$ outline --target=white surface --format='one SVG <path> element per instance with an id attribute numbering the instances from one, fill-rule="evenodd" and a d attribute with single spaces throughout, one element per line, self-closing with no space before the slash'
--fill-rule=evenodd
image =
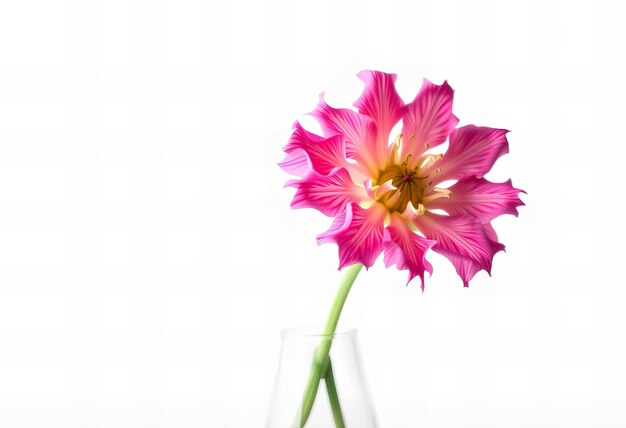
<path id="1" fill-rule="evenodd" d="M 626 425 L 626 290 L 621 272 L 624 265 L 624 147 L 626 139 L 626 32 L 620 2 L 385 2 L 335 2 L 77 1 L 3 2 L 0 8 L 0 427 L 262 427 L 279 352 L 279 329 L 323 322 L 339 276 L 335 246 L 316 247 L 314 236 L 330 223 L 318 212 L 289 210 L 292 189 L 281 189 L 286 177 L 276 166 L 293 122 L 312 109 L 324 89 L 331 104 L 348 107 L 360 93 L 361 83 L 354 75 L 364 67 L 398 73 L 398 89 L 405 101 L 413 98 L 424 76 L 438 83 L 447 78 L 456 91 L 455 112 L 465 123 L 510 128 L 511 154 L 500 160 L 491 178 L 512 180 L 528 192 L 519 218 L 504 217 L 495 224 L 509 252 L 497 255 L 492 278 L 480 273 L 465 290 L 445 259 L 431 255 L 436 270 L 423 295 L 417 284 L 404 288 L 406 273 L 384 269 L 381 262 L 359 278 L 343 314 L 342 324 L 359 327 L 365 362 L 382 427 L 620 427 Z"/>

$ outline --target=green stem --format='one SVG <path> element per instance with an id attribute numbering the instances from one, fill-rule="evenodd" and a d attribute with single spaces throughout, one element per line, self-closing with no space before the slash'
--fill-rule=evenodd
<path id="1" fill-rule="evenodd" d="M 342 413 L 333 373 L 332 365 L 331 360 L 329 355 L 328 361 L 328 365 L 326 373 L 324 377 L 327 391 L 331 407 L 336 428 L 345 428 L 345 426 Z"/>
<path id="2" fill-rule="evenodd" d="M 300 417 L 294 421 L 293 428 L 303 428 L 307 421 L 313 406 L 317 392 L 320 380 L 325 375 L 329 361 L 328 357 L 333 338 L 341 312 L 352 285 L 363 266 L 362 264 L 355 264 L 346 269 L 346 272 L 340 284 L 329 314 L 327 320 L 322 336 L 322 340 L 315 352 L 312 366 L 305 391 L 301 407 Z"/>

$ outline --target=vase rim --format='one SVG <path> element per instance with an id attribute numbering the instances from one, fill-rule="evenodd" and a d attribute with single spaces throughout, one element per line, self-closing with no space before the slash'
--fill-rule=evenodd
<path id="1" fill-rule="evenodd" d="M 298 338 L 315 340 L 316 339 L 335 339 L 355 336 L 357 332 L 357 329 L 352 327 L 345 329 L 337 330 L 332 334 L 322 334 L 323 326 L 298 326 L 281 330 L 281 336 L 283 339 L 292 338 Z"/>

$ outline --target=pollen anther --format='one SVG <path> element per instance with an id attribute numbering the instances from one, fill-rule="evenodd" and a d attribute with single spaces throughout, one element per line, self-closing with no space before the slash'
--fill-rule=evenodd
<path id="1" fill-rule="evenodd" d="M 452 193 L 449 189 L 444 188 L 440 188 L 435 187 L 433 190 L 436 192 L 434 193 L 423 197 L 422 202 L 427 203 L 436 199 L 445 198 L 449 198 Z"/>

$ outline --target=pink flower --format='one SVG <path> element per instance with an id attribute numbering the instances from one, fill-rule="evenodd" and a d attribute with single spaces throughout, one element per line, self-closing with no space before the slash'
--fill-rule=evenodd
<path id="1" fill-rule="evenodd" d="M 317 107 L 311 114 L 320 122 L 324 137 L 308 132 L 296 121 L 292 136 L 284 149 L 287 157 L 279 164 L 285 171 L 300 178 L 288 181 L 287 186 L 297 188 L 291 206 L 295 208 L 314 208 L 334 219 L 329 229 L 318 236 L 318 244 L 332 242 L 338 244 L 340 268 L 357 263 L 370 267 L 383 251 L 385 265 L 409 271 L 409 282 L 418 275 L 424 288 L 424 272 L 432 273 L 432 266 L 424 257 L 430 248 L 450 259 L 465 286 L 480 269 L 490 272 L 494 255 L 504 249 L 490 223 L 495 218 L 503 214 L 517 215 L 517 207 L 523 204 L 511 182 L 493 183 L 483 178 L 499 157 L 508 153 L 507 130 L 468 125 L 456 128 L 459 121 L 452 113 L 453 90 L 446 82 L 439 86 L 425 80 L 415 99 L 406 105 L 395 90 L 396 75 L 375 71 L 363 71 L 357 75 L 366 84 L 363 93 L 354 105 L 358 110 L 330 108 L 321 96 Z M 434 154 L 432 150 L 448 140 L 450 145 L 445 154 Z M 390 141 L 390 132 L 402 120 L 402 132 Z M 454 182 L 449 188 L 441 185 Z"/>

